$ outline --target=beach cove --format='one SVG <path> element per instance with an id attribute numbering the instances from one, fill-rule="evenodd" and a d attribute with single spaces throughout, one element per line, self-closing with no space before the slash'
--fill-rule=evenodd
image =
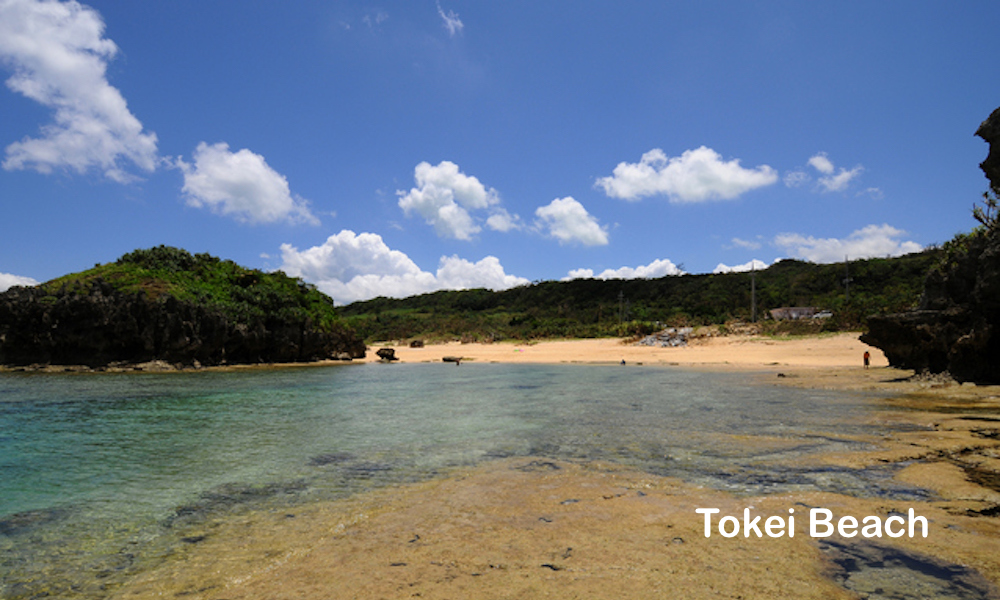
<path id="1" fill-rule="evenodd" d="M 993 598 L 1000 578 L 996 483 L 998 406 L 995 389 L 908 378 L 909 373 L 888 369 L 877 352 L 868 371 L 859 366 L 863 345 L 844 335 L 790 340 L 718 338 L 684 348 L 635 347 L 608 340 L 396 348 L 401 364 L 149 374 L 5 374 L 40 394 L 68 385 L 106 397 L 105 378 L 116 378 L 119 407 L 100 418 L 138 418 L 177 453 L 196 454 L 178 463 L 165 458 L 160 472 L 136 474 L 128 485 L 162 485 L 144 514 L 118 524 L 130 532 L 108 533 L 78 551 L 81 567 L 70 567 L 73 540 L 51 571 L 33 572 L 34 582 L 5 581 L 4 597 L 27 597 L 46 588 L 56 597 L 318 598 L 323 597 L 614 598 L 650 592 L 680 597 L 807 598 L 898 597 Z M 112 502 L 96 486 L 72 502 L 45 500 L 47 510 L 29 509 L 39 498 L 24 498 L 9 523 L 2 536 L 5 564 L 31 576 L 20 545 L 66 542 L 88 517 L 78 514 Z M 913 509 L 928 520 L 928 537 L 812 538 L 807 532 L 810 508 L 826 508 L 836 515 L 893 517 Z M 704 518 L 696 509 L 717 507 L 722 515 L 797 515 L 795 537 L 704 537 Z M 267 422 L 264 434 L 207 441 L 224 426 L 260 427 Z M 189 430 L 213 418 L 218 430 L 205 426 L 198 451 L 185 447 Z M 158 445 L 139 437 L 117 442 L 152 455 Z M 352 391 L 343 403 L 315 399 L 336 389 Z M 162 424 L 187 412 L 191 420 L 172 431 Z M 92 397 L 66 406 L 95 408 Z M 457 367 L 440 359 L 458 355 L 464 361 Z M 16 393 L 5 378 L 4 402 Z"/>

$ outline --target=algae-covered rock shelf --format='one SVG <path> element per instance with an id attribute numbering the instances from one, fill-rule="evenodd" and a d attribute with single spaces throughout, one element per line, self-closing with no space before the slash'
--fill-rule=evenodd
<path id="1" fill-rule="evenodd" d="M 92 367 L 162 361 L 179 366 L 300 362 L 327 359 L 363 358 L 366 344 L 336 316 L 332 300 L 308 284 L 279 272 L 265 272 L 244 268 L 231 261 L 165 246 L 128 253 L 115 261 L 31 287 L 14 287 L 0 295 L 0 365 L 83 365 Z"/>

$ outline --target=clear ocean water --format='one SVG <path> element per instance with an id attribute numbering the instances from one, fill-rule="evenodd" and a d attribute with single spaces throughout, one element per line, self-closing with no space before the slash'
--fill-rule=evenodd
<path id="1" fill-rule="evenodd" d="M 741 494 L 817 489 L 853 494 L 920 498 L 923 491 L 894 485 L 889 470 L 855 470 L 807 465 L 812 453 L 863 448 L 889 430 L 879 418 L 879 400 L 866 395 L 755 385 L 747 374 L 721 374 L 646 367 L 559 365 L 463 364 L 459 367 L 448 364 L 373 364 L 231 372 L 103 374 L 0 374 L 0 597 L 97 597 L 156 557 L 166 555 L 185 524 L 213 515 L 342 497 L 362 490 L 432 477 L 449 467 L 516 455 L 611 461 Z"/>

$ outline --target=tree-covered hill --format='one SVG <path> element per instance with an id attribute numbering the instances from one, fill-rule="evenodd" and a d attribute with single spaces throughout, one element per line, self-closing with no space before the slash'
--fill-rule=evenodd
<path id="1" fill-rule="evenodd" d="M 528 339 L 551 337 L 595 337 L 633 334 L 651 330 L 657 322 L 669 325 L 721 324 L 731 320 L 751 320 L 751 278 L 755 279 L 757 315 L 762 320 L 770 309 L 788 306 L 810 306 L 832 311 L 835 316 L 824 324 L 829 330 L 863 329 L 866 316 L 902 311 L 918 304 L 926 273 L 940 256 L 938 248 L 895 258 L 872 259 L 822 265 L 787 259 L 755 273 L 741 273 L 670 276 L 656 279 L 547 281 L 497 292 L 485 290 L 443 291 L 401 299 L 378 298 L 337 308 L 346 323 L 368 341 L 420 338 L 435 339 L 463 338 L 475 340 L 515 338 Z M 850 275 L 847 290 L 843 281 Z"/>
<path id="2" fill-rule="evenodd" d="M 79 364 L 99 367 L 116 362 L 133 363 L 161 360 L 182 365 L 305 361 L 337 357 L 363 357 L 365 344 L 341 322 L 331 299 L 303 281 L 278 272 L 268 273 L 241 267 L 234 262 L 166 246 L 134 251 L 115 261 L 31 287 L 15 287 L 0 295 L 0 364 Z"/>
<path id="3" fill-rule="evenodd" d="M 169 296 L 179 301 L 195 302 L 219 310 L 235 323 L 248 323 L 255 319 L 274 317 L 307 320 L 321 330 L 331 330 L 339 320 L 330 298 L 311 285 L 278 271 L 268 272 L 243 267 L 230 260 L 223 260 L 205 253 L 193 255 L 185 250 L 161 245 L 150 249 L 139 249 L 124 255 L 112 263 L 97 265 L 92 269 L 68 275 L 43 283 L 39 287 L 52 295 L 62 291 L 87 294 L 97 282 L 103 281 L 111 285 L 112 289 L 125 293 L 141 293 L 151 300 L 158 300 Z"/>

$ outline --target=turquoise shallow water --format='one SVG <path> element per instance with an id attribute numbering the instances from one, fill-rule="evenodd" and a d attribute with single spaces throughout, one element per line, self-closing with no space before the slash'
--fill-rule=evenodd
<path id="1" fill-rule="evenodd" d="M 866 447 L 863 438 L 875 439 L 888 431 L 878 422 L 878 400 L 863 395 L 750 385 L 746 375 L 613 366 L 469 364 L 458 367 L 440 364 L 348 365 L 323 368 L 169 374 L 0 375 L 0 573 L 3 597 L 33 597 L 42 592 L 65 597 L 100 597 L 104 589 L 169 550 L 185 526 L 210 516 L 248 508 L 273 508 L 431 477 L 444 468 L 501 457 L 538 455 L 557 458 L 612 461 L 740 493 L 816 489 L 863 495 L 921 498 L 924 492 L 892 484 L 888 470 L 859 471 L 801 466 L 811 453 Z"/>

